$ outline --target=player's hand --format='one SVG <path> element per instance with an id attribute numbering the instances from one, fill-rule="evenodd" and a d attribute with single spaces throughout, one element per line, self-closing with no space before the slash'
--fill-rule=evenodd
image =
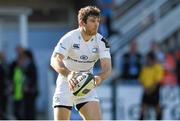
<path id="1" fill-rule="evenodd" d="M 74 77 L 75 76 L 75 72 L 73 71 L 69 73 L 67 79 L 69 86 L 70 90 L 72 91 L 78 83 L 77 79 L 76 81 Z"/>
<path id="2" fill-rule="evenodd" d="M 97 86 L 101 84 L 102 80 L 100 76 L 94 76 L 95 78 L 95 86 Z"/>

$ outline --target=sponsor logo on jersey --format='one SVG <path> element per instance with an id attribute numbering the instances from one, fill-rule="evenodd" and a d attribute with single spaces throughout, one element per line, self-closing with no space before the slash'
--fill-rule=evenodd
<path id="1" fill-rule="evenodd" d="M 92 53 L 97 53 L 98 52 L 98 48 L 93 48 L 92 51 Z"/>
<path id="2" fill-rule="evenodd" d="M 80 48 L 80 44 L 73 44 L 73 49 L 79 49 Z"/>
<path id="3" fill-rule="evenodd" d="M 97 60 L 93 60 L 91 61 L 92 60 L 85 61 L 77 60 L 72 58 L 68 56 L 67 59 L 71 60 L 78 63 L 95 63 L 96 61 Z"/>
<path id="4" fill-rule="evenodd" d="M 85 60 L 89 59 L 87 58 L 89 57 L 85 55 L 81 55 L 80 58 L 80 59 Z"/>

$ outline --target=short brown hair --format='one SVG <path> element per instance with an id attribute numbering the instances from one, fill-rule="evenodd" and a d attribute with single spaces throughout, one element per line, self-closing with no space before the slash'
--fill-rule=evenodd
<path id="1" fill-rule="evenodd" d="M 91 16 L 95 16 L 100 17 L 100 9 L 95 6 L 87 6 L 85 7 L 80 9 L 78 15 L 78 22 L 80 23 L 81 20 L 86 23 L 88 17 Z"/>

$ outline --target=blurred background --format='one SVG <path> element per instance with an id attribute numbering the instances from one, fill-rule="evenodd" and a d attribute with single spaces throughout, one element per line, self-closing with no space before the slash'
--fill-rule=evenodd
<path id="1" fill-rule="evenodd" d="M 24 119 L 53 120 L 52 98 L 54 91 L 57 74 L 52 69 L 49 64 L 50 58 L 55 45 L 64 34 L 69 31 L 78 27 L 77 17 L 77 13 L 80 8 L 87 5 L 96 5 L 101 9 L 102 15 L 101 23 L 99 28 L 99 32 L 108 39 L 111 49 L 113 68 L 112 75 L 100 86 L 97 89 L 102 109 L 103 119 L 108 120 L 122 120 L 124 119 L 135 120 L 139 119 L 142 114 L 143 94 L 147 88 L 151 90 L 155 89 L 158 84 L 158 90 L 159 97 L 157 101 L 159 102 L 158 109 L 161 110 L 161 119 L 176 120 L 180 120 L 180 0 L 0 0 L 0 119 Z M 156 111 L 157 105 L 150 105 L 144 116 L 145 119 L 156 119 L 159 113 Z M 153 65 L 149 63 L 148 53 L 153 53 L 153 63 L 160 65 L 161 69 L 157 73 L 152 70 L 144 73 L 142 72 Z M 71 119 L 81 119 L 77 111 L 73 108 Z M 95 74 L 100 70 L 98 62 L 94 69 Z M 150 74 L 155 72 L 155 75 Z"/>

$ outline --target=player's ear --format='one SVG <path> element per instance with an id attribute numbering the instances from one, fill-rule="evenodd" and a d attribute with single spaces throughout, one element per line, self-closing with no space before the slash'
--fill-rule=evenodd
<path id="1" fill-rule="evenodd" d="M 84 26 L 85 24 L 83 20 L 80 20 L 79 24 L 80 26 Z"/>

